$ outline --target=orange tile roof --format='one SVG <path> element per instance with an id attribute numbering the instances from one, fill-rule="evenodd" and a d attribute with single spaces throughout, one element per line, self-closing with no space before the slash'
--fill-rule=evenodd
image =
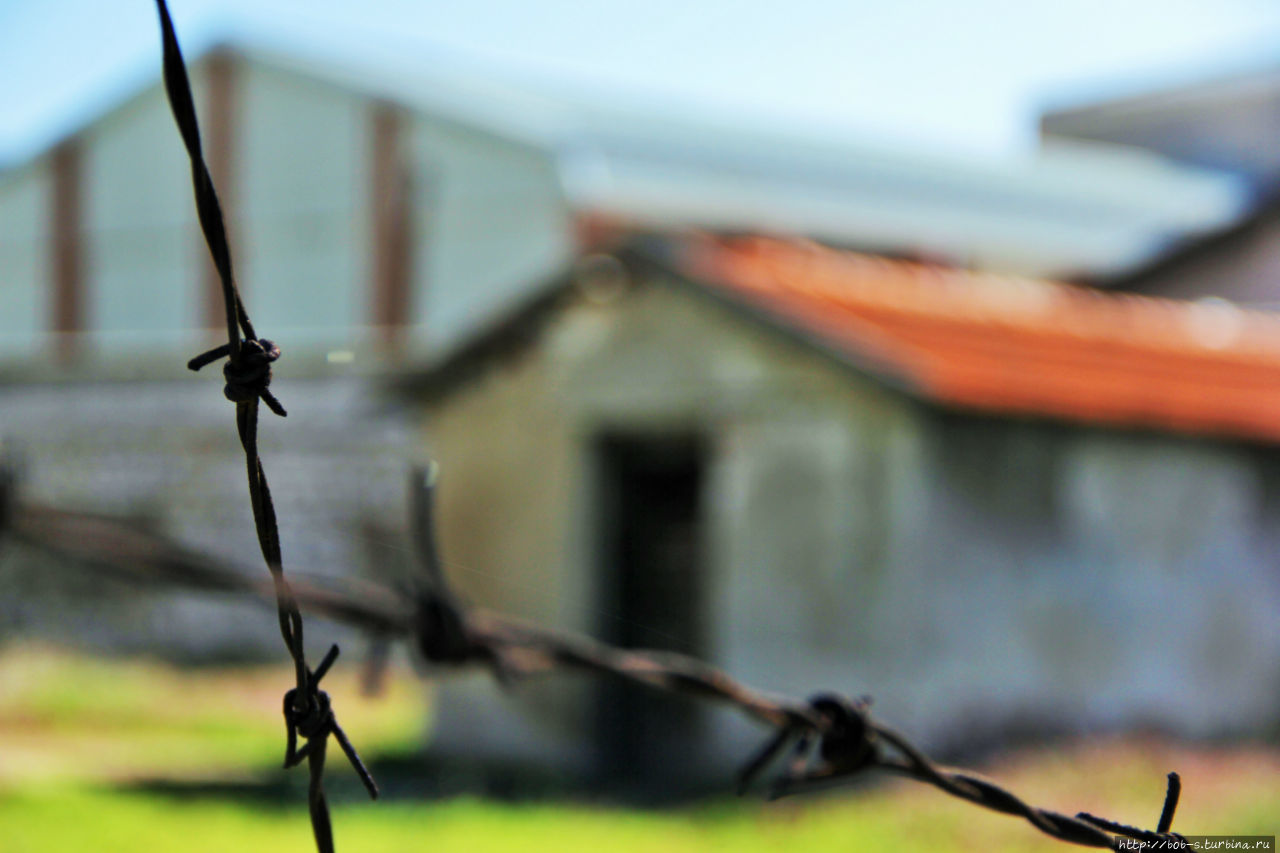
<path id="1" fill-rule="evenodd" d="M 1033 414 L 1110 424 L 1140 426 L 1280 441 L 1280 316 L 1242 309 L 1224 302 L 1189 302 L 1101 292 L 1078 286 L 884 259 L 824 248 L 811 243 L 751 238 L 694 241 L 683 260 L 685 268 L 697 280 L 779 317 L 875 373 L 902 382 L 926 397 L 955 406 L 996 412 Z"/>

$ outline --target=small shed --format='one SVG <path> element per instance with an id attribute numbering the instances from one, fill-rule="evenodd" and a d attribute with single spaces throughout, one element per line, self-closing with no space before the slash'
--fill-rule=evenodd
<path id="1" fill-rule="evenodd" d="M 1280 319 L 1228 307 L 1095 292 L 1081 287 L 910 263 L 772 239 L 662 239 L 587 258 L 525 306 L 404 386 L 425 408 L 425 441 L 442 467 L 440 518 L 444 558 L 458 584 L 478 603 L 625 645 L 685 651 L 710 660 L 757 687 L 803 697 L 821 690 L 873 695 L 880 714 L 939 749 L 971 747 L 993 737 L 1149 726 L 1202 736 L 1261 732 L 1280 721 L 1280 574 L 1274 564 L 1280 490 Z M 745 756 L 760 734 L 742 719 L 659 697 L 619 699 L 618 688 L 569 679 L 501 694 L 480 678 L 445 683 L 438 710 L 439 749 L 548 761 L 582 772 L 669 779 L 673 763 L 719 770 Z"/>

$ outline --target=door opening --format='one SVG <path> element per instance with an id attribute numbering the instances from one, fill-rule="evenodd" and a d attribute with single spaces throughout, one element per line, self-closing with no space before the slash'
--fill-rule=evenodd
<path id="1" fill-rule="evenodd" d="M 603 640 L 623 647 L 665 650 L 700 656 L 705 653 L 706 617 L 702 498 L 706 464 L 703 443 L 693 435 L 609 435 L 598 442 L 599 498 L 599 630 Z M 703 719 L 695 702 L 610 679 L 600 684 L 596 718 L 597 770 L 601 780 L 632 795 L 656 797 L 673 793 L 673 782 L 687 775 L 681 771 L 696 762 Z"/>

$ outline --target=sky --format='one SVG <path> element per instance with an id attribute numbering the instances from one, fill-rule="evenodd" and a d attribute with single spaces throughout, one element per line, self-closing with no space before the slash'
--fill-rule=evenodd
<path id="1" fill-rule="evenodd" d="M 322 55 L 329 44 L 376 61 L 445 69 L 520 87 L 675 115 L 684 114 L 963 157 L 999 160 L 1027 156 L 1035 147 L 1035 118 L 1046 103 L 1073 103 L 1280 62 L 1280 3 L 1275 0 L 879 0 L 778 0 L 768 3 L 736 0 L 455 0 L 170 0 L 175 23 L 187 52 L 239 32 Z M 22 159 L 158 77 L 160 41 L 151 0 L 0 0 L 0 158 L 0 164 Z"/>

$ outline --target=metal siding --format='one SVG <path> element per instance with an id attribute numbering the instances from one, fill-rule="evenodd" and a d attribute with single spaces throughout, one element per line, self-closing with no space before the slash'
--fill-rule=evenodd
<path id="1" fill-rule="evenodd" d="M 46 328 L 45 306 L 49 278 L 48 217 L 49 172 L 44 160 L 18 173 L 9 175 L 0 186 L 0 358 L 14 358 L 35 355 Z"/>
<path id="2" fill-rule="evenodd" d="M 413 191 L 415 296 L 412 307 L 413 320 L 425 332 L 427 346 L 436 349 L 452 344 L 526 295 L 532 285 L 562 269 L 573 255 L 571 214 L 563 198 L 554 161 L 547 154 L 418 116 L 412 127 L 410 148 L 415 178 Z"/>
<path id="3" fill-rule="evenodd" d="M 241 139 L 240 277 L 254 321 L 267 337 L 279 336 L 283 330 L 305 328 L 308 337 L 340 343 L 366 322 L 369 229 L 367 196 L 366 101 L 355 95 L 271 69 L 251 65 L 243 70 L 241 90 L 244 131 Z"/>
<path id="4" fill-rule="evenodd" d="M 235 175 L 221 192 L 237 196 L 228 224 L 238 280 L 255 321 L 265 336 L 328 347 L 363 343 L 369 333 L 372 265 L 370 98 L 239 58 L 236 73 Z M 451 345 L 521 300 L 533 285 L 562 270 L 575 254 L 573 217 L 565 201 L 555 160 L 545 152 L 415 113 L 407 119 L 404 142 L 411 172 L 408 343 L 414 352 Z M 158 83 L 83 132 L 85 313 L 93 351 L 121 354 L 188 344 L 206 336 L 201 276 L 207 252 L 200 237 L 191 193 L 189 164 Z M 3 237 L 8 268 L 32 283 L 5 291 L 4 347 L 43 327 L 47 250 Z M 202 122 L 209 123 L 207 61 L 192 67 L 192 83 Z M 7 186 L 0 191 L 9 219 L 34 203 Z"/>
<path id="5" fill-rule="evenodd" d="M 94 335 L 96 344 L 110 349 L 147 347 L 158 336 L 171 341 L 197 324 L 195 216 L 191 195 L 189 167 L 161 89 L 158 85 L 90 129 L 83 136 L 85 286 L 88 328 Z"/>

